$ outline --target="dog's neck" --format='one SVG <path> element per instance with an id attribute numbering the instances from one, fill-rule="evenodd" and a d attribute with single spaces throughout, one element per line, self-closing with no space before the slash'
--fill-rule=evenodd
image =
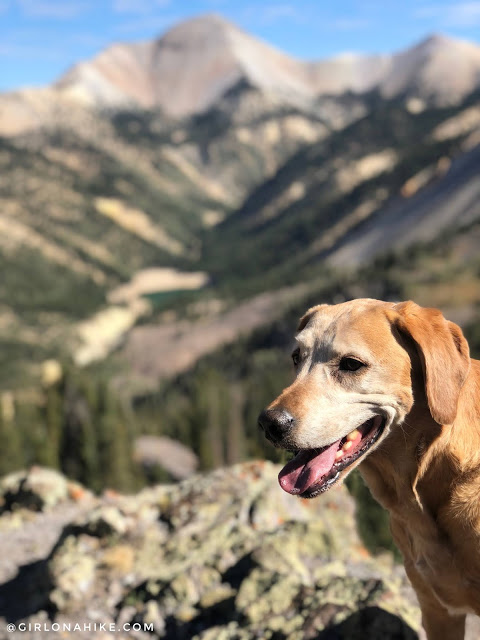
<path id="1" fill-rule="evenodd" d="M 475 611 L 480 599 L 478 576 L 480 572 L 480 562 L 478 558 L 480 507 L 478 497 L 480 490 L 480 362 L 472 361 L 472 365 L 458 402 L 456 419 L 452 425 L 439 425 L 432 419 L 425 395 L 416 387 L 415 402 L 403 425 L 394 429 L 381 445 L 368 456 L 359 467 L 375 498 L 390 511 L 392 534 L 404 557 L 405 564 L 420 585 L 429 584 L 440 601 L 463 611 Z"/>
<path id="2" fill-rule="evenodd" d="M 360 464 L 360 470 L 376 499 L 389 510 L 419 510 L 436 520 L 439 510 L 451 501 L 453 488 L 462 483 L 462 477 L 471 481 L 473 474 L 477 476 L 480 489 L 480 362 L 473 360 L 470 372 L 460 394 L 456 419 L 452 425 L 439 426 L 431 416 L 423 390 L 416 392 L 413 406 L 403 423 L 388 436 L 382 445 Z M 480 518 L 480 506 L 478 512 Z"/>
<path id="3" fill-rule="evenodd" d="M 450 437 L 449 447 L 453 454 L 462 461 L 462 472 L 473 472 L 476 468 L 480 474 L 480 361 L 471 359 L 471 366 L 468 376 L 460 394 L 456 419 L 452 426 L 445 428 Z"/>

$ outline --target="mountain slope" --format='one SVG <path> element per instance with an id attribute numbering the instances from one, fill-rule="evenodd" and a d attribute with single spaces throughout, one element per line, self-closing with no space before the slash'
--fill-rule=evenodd
<path id="1" fill-rule="evenodd" d="M 98 118 L 93 126 L 75 131 L 58 127 L 53 131 L 42 131 L 34 135 L 0 140 L 0 164 L 2 171 L 0 210 L 0 261 L 4 275 L 0 287 L 0 340 L 5 345 L 2 357 L 2 382 L 11 387 L 17 386 L 23 377 L 17 375 L 16 363 L 23 361 L 29 371 L 34 371 L 41 360 L 68 352 L 78 323 L 106 306 L 109 292 L 140 270 L 149 267 L 190 265 L 198 249 L 198 234 L 203 225 L 203 214 L 224 216 L 228 206 L 205 178 L 200 179 L 192 165 L 160 150 L 154 154 L 138 145 L 130 145 L 117 136 L 109 123 Z M 126 310 L 134 319 L 139 312 Z M 163 289 L 159 278 L 158 288 Z"/>
<path id="2" fill-rule="evenodd" d="M 480 182 L 479 177 L 480 145 L 453 161 L 451 167 L 445 176 L 409 199 L 400 198 L 371 218 L 352 233 L 346 233 L 331 252 L 325 256 L 327 263 L 337 267 L 350 267 L 365 263 L 378 253 L 401 249 L 418 242 L 426 242 L 434 239 L 447 229 L 464 226 L 480 219 Z"/>
<path id="3" fill-rule="evenodd" d="M 322 140 L 302 149 L 285 163 L 272 178 L 251 193 L 241 208 L 205 237 L 203 255 L 208 269 L 220 279 L 228 279 L 231 285 L 242 289 L 249 278 L 257 278 L 257 285 L 291 282 L 290 277 L 299 278 L 299 269 L 318 263 L 333 251 L 356 229 L 352 242 L 359 246 L 368 220 L 371 228 L 388 227 L 396 210 L 398 219 L 407 208 L 419 219 L 429 211 L 434 215 L 436 209 L 434 192 L 428 191 L 423 198 L 428 202 L 424 211 L 417 209 L 418 198 L 410 205 L 399 204 L 429 182 L 440 180 L 450 167 L 452 159 L 461 154 L 463 149 L 476 144 L 474 136 L 480 128 L 480 115 L 477 111 L 478 96 L 474 95 L 459 108 L 427 109 L 420 113 L 410 113 L 400 101 L 378 102 L 367 116 Z M 452 180 L 450 200 L 460 196 L 462 180 L 475 182 L 475 153 L 470 162 L 460 163 L 458 172 L 465 177 Z M 379 252 L 388 250 L 391 245 L 377 234 L 360 257 L 362 261 L 370 260 Z M 448 224 L 457 222 L 454 213 L 434 217 L 427 238 L 431 238 Z M 472 219 L 478 214 L 472 192 L 464 213 Z M 405 239 L 405 245 L 423 239 L 413 231 Z M 393 240 L 398 244 L 403 236 L 392 234 Z M 234 241 L 236 248 L 234 255 L 229 249 Z"/>

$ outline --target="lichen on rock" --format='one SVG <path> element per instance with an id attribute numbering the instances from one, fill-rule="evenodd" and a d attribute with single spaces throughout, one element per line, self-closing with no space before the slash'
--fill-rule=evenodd
<path id="1" fill-rule="evenodd" d="M 48 573 L 46 600 L 55 619 L 78 619 L 99 608 L 103 617 L 116 623 L 153 622 L 154 637 L 179 640 L 246 640 L 262 638 L 297 640 L 315 639 L 332 630 L 338 638 L 413 639 L 419 626 L 418 606 L 401 567 L 395 565 L 390 557 L 372 558 L 366 553 L 356 532 L 353 501 L 342 486 L 313 501 L 299 500 L 280 491 L 276 477 L 279 469 L 269 462 L 252 462 L 190 478 L 181 483 L 146 489 L 133 497 L 110 493 L 95 499 L 64 527 L 45 563 Z M 53 510 L 64 508 L 57 497 Z M 10 479 L 1 486 L 14 486 L 17 481 Z M 360 628 L 364 635 L 355 635 Z"/>

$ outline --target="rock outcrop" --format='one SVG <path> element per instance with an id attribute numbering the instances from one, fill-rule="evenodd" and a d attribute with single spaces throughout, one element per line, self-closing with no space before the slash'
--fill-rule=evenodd
<path id="1" fill-rule="evenodd" d="M 194 477 L 179 484 L 150 487 L 131 497 L 109 492 L 98 498 L 52 471 L 37 468 L 7 477 L 0 484 L 2 557 L 0 572 L 0 616 L 18 628 L 9 638 L 48 638 L 52 624 L 77 625 L 74 638 L 153 637 L 181 640 L 286 639 L 330 638 L 417 639 L 420 612 L 402 569 L 388 557 L 370 558 L 356 534 L 353 501 L 342 487 L 314 501 L 298 500 L 280 491 L 276 479 L 278 467 L 268 462 L 252 462 Z M 88 624 L 104 625 L 108 630 L 96 633 Z"/>

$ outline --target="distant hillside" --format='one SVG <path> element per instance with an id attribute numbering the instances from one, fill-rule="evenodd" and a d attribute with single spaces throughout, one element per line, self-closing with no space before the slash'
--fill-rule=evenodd
<path id="1" fill-rule="evenodd" d="M 168 267 L 205 272 L 208 285 L 200 297 L 224 299 L 229 306 L 241 299 L 317 277 L 328 263 L 342 268 L 370 261 L 375 255 L 425 239 L 434 239 L 442 230 L 478 218 L 477 150 L 480 117 L 476 93 L 457 107 L 412 109 L 401 100 L 386 101 L 373 94 L 361 99 L 351 95 L 320 104 L 318 115 L 298 108 L 280 106 L 249 85 L 238 85 L 208 112 L 182 123 L 173 123 L 156 113 L 141 111 L 99 115 L 72 113 L 70 119 L 35 133 L 0 139 L 3 175 L 0 220 L 3 252 L 1 258 L 5 275 L 0 290 L 0 339 L 4 345 L 2 384 L 15 387 L 38 377 L 42 360 L 73 355 L 81 363 L 105 357 L 123 341 L 131 328 L 151 312 L 141 294 L 127 305 L 114 303 L 115 289 L 148 268 Z M 150 286 L 154 306 L 183 308 L 174 291 L 165 295 L 161 274 L 157 288 Z"/>
<path id="2" fill-rule="evenodd" d="M 67 356 L 76 350 L 78 323 L 111 306 L 114 290 L 146 268 L 173 267 L 183 270 L 202 270 L 200 260 L 202 235 L 229 215 L 247 195 L 301 147 L 330 134 L 325 120 L 297 109 L 285 108 L 263 98 L 253 87 L 239 86 L 211 111 L 185 123 L 173 124 L 158 114 L 143 111 L 95 114 L 77 110 L 62 115 L 58 122 L 33 133 L 0 138 L 0 160 L 2 179 L 0 208 L 1 262 L 6 274 L 0 287 L 0 312 L 4 319 L 0 326 L 0 339 L 5 343 L 4 384 L 17 387 L 23 378 L 16 364 L 28 360 L 29 377 L 38 375 L 38 364 L 47 358 Z M 124 334 L 149 309 L 133 300 L 134 305 L 120 310 L 108 340 L 114 346 Z M 362 105 L 347 99 L 337 112 L 338 126 L 364 113 Z M 159 276 L 157 292 L 164 291 L 164 283 Z"/>
<path id="3" fill-rule="evenodd" d="M 187 162 L 160 150 L 155 154 L 122 141 L 108 122 L 98 119 L 83 131 L 64 130 L 42 131 L 33 136 L 0 139 L 0 163 L 3 170 L 0 207 L 1 252 L 0 259 L 4 276 L 0 285 L 0 340 L 7 345 L 2 376 L 8 385 L 15 385 L 14 363 L 30 352 L 30 365 L 72 347 L 72 330 L 75 323 L 93 314 L 106 305 L 109 292 L 143 268 L 154 266 L 176 266 L 191 262 L 191 256 L 199 251 L 198 236 L 206 214 L 222 217 L 229 206 L 214 187 Z M 132 321 L 141 310 L 131 309 Z"/>

